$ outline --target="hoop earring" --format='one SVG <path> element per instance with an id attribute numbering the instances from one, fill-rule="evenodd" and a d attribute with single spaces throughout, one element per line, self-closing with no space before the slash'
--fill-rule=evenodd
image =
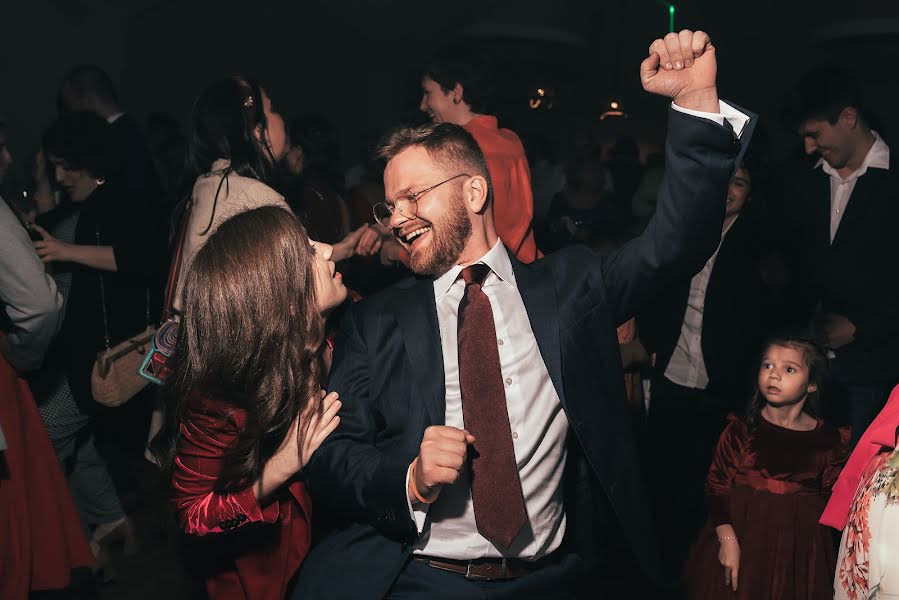
<path id="1" fill-rule="evenodd" d="M 105 178 L 99 178 L 95 180 L 97 186 L 102 186 L 106 182 Z"/>

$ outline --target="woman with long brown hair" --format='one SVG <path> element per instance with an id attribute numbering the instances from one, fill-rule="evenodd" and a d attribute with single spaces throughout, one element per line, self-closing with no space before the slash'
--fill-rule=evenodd
<path id="1" fill-rule="evenodd" d="M 180 525 L 186 533 L 210 538 L 200 554 L 210 598 L 283 598 L 311 543 L 310 498 L 298 474 L 321 442 L 337 427 L 338 396 L 322 392 L 323 369 L 324 315 L 344 301 L 347 293 L 330 257 L 331 246 L 311 242 L 301 224 L 288 212 L 276 207 L 264 207 L 242 213 L 223 223 L 199 249 L 186 275 L 182 296 L 183 313 L 168 386 L 167 426 L 158 445 L 165 463 L 172 466 L 173 501 Z"/>

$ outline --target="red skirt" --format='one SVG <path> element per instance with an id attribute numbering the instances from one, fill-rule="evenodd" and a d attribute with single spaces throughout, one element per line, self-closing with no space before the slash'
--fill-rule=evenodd
<path id="1" fill-rule="evenodd" d="M 91 565 L 93 557 L 63 474 L 27 383 L 20 378 L 4 356 L 0 353 L 0 421 L 9 448 L 0 452 L 0 597 L 4 600 L 25 600 L 30 591 L 60 589 L 69 585 L 71 569 Z"/>
<path id="2" fill-rule="evenodd" d="M 692 551 L 685 570 L 685 582 L 688 598 L 699 600 L 831 600 L 833 595 L 833 580 L 836 559 L 833 538 L 829 529 L 817 523 L 827 499 L 815 494 L 777 494 L 737 485 L 731 493 L 731 515 L 741 551 L 737 593 L 724 584 L 724 570 L 718 559 L 719 544 L 715 530 L 709 522 L 704 527 Z"/>

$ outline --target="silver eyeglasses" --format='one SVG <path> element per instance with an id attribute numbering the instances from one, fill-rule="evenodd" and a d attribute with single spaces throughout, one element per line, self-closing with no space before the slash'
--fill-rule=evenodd
<path id="1" fill-rule="evenodd" d="M 414 193 L 410 193 L 398 195 L 393 201 L 385 201 L 377 203 L 373 207 L 373 214 L 377 222 L 384 227 L 390 229 L 389 221 L 396 210 L 407 219 L 414 219 L 417 215 L 416 202 L 427 193 L 444 184 L 461 177 L 470 177 L 465 173 L 461 173 Z M 407 208 L 402 208 L 404 203 Z"/>

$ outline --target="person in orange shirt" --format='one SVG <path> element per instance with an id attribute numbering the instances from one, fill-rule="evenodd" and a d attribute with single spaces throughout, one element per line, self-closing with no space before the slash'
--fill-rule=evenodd
<path id="1" fill-rule="evenodd" d="M 512 130 L 499 128 L 497 117 L 485 114 L 487 99 L 487 86 L 477 62 L 463 55 L 448 52 L 434 57 L 423 72 L 422 81 L 423 95 L 419 109 L 428 115 L 434 123 L 447 122 L 462 126 L 474 137 L 485 156 L 494 194 L 494 217 L 497 233 L 503 242 L 519 260 L 527 264 L 543 256 L 536 246 L 532 225 L 533 202 L 529 168 L 522 143 Z"/>

